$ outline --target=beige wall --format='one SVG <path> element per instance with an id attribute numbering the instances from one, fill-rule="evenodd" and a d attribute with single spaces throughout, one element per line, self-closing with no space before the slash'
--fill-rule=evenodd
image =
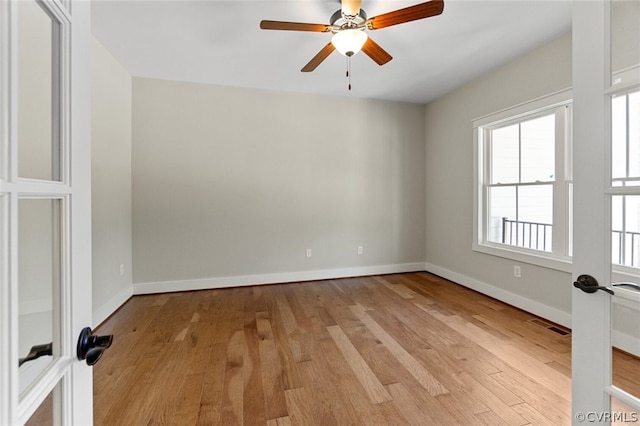
<path id="1" fill-rule="evenodd" d="M 555 309 L 567 316 L 571 309 L 570 274 L 521 263 L 472 251 L 473 197 L 473 157 L 472 120 L 479 117 L 567 88 L 571 87 L 571 35 L 567 34 L 427 105 L 426 112 L 426 190 L 427 207 L 426 258 L 428 263 L 466 277 L 496 287 L 497 293 L 508 292 Z M 514 278 L 513 273 L 514 263 L 522 266 L 522 278 Z"/>
<path id="2" fill-rule="evenodd" d="M 325 97 L 135 78 L 133 82 L 133 239 L 134 283 L 141 283 L 371 266 L 423 262 L 425 257 L 425 153 L 424 106 L 400 103 Z M 313 250 L 312 258 L 304 257 L 307 247 Z M 357 255 L 358 245 L 364 246 L 364 255 Z"/>
<path id="3" fill-rule="evenodd" d="M 92 224 L 92 255 L 94 324 L 99 323 L 132 294 L 131 230 L 131 95 L 132 91 L 130 74 L 121 66 L 101 44 L 94 39 L 92 45 Z M 123 268 L 122 275 L 120 264 Z"/>

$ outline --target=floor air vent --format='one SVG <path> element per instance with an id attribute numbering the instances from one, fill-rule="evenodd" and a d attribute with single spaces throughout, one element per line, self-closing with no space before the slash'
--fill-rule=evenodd
<path id="1" fill-rule="evenodd" d="M 552 331 L 560 335 L 565 336 L 570 334 L 570 329 L 548 322 L 542 319 L 537 318 L 528 321 L 532 323 Z"/>
<path id="2" fill-rule="evenodd" d="M 552 326 L 548 328 L 548 329 L 555 332 L 556 333 L 564 336 L 570 334 L 570 332 L 569 330 L 560 328 L 556 326 Z"/>

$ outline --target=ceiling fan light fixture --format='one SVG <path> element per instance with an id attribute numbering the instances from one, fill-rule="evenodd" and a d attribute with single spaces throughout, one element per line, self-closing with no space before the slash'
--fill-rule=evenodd
<path id="1" fill-rule="evenodd" d="M 353 56 L 361 50 L 368 38 L 367 34 L 362 29 L 346 29 L 338 32 L 333 35 L 331 42 L 340 53 L 345 56 Z"/>

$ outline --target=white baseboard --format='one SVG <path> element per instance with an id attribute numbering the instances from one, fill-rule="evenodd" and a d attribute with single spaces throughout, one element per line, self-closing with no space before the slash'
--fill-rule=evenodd
<path id="1" fill-rule="evenodd" d="M 96 327 L 104 321 L 111 315 L 130 298 L 133 294 L 133 286 L 129 286 L 119 292 L 110 299 L 105 303 L 98 307 L 94 307 L 93 312 L 93 323 L 92 328 Z"/>
<path id="2" fill-rule="evenodd" d="M 280 283 L 309 281 L 350 277 L 420 271 L 424 271 L 424 263 L 412 263 L 333 269 L 251 275 L 223 277 L 218 277 L 202 279 L 183 280 L 156 282 L 137 283 L 133 285 L 133 295 L 185 291 L 244 286 Z"/>
<path id="3" fill-rule="evenodd" d="M 519 295 L 478 280 L 436 265 L 431 264 L 427 262 L 425 265 L 425 270 L 454 282 L 504 302 L 528 312 L 569 328 L 571 327 L 571 314 Z"/>

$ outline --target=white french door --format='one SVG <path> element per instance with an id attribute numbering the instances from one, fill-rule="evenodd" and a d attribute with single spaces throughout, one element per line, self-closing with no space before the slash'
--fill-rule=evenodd
<path id="1" fill-rule="evenodd" d="M 640 392 L 623 381 L 614 382 L 612 371 L 612 343 L 636 355 L 640 354 L 640 292 L 633 289 L 633 285 L 615 285 L 621 280 L 639 283 L 637 266 L 636 229 L 640 224 L 640 154 L 640 102 L 635 101 L 640 85 L 640 4 L 635 1 L 616 0 L 610 1 L 573 1 L 573 66 L 574 214 L 573 251 L 574 279 L 579 284 L 572 289 L 572 407 L 574 424 L 620 424 L 640 422 Z M 636 358 L 631 368 L 639 369 L 640 363 Z M 619 264 L 613 272 L 612 262 Z"/>
<path id="2" fill-rule="evenodd" d="M 0 332 L 0 425 L 39 423 L 44 424 L 92 424 L 92 369 L 77 359 L 76 346 L 82 328 L 91 323 L 90 125 L 90 2 L 65 0 L 13 0 L 0 2 Z"/>

